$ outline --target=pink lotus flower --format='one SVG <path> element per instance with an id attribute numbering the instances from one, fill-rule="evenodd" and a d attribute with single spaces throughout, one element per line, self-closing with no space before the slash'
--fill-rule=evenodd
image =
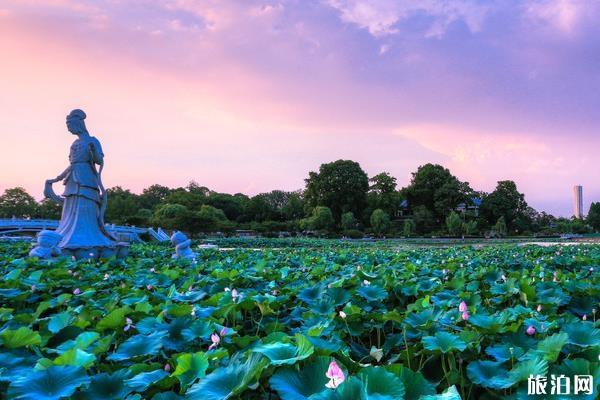
<path id="1" fill-rule="evenodd" d="M 462 313 L 466 312 L 468 308 L 466 303 L 463 301 L 462 300 L 459 306 L 459 311 Z"/>
<path id="2" fill-rule="evenodd" d="M 169 372 L 170 372 L 171 368 L 170 364 L 166 363 L 164 366 L 164 371 Z"/>
<path id="3" fill-rule="evenodd" d="M 153 289 L 153 285 L 151 284 L 149 284 L 146 286 L 147 290 L 152 290 Z"/>
<path id="4" fill-rule="evenodd" d="M 188 288 L 188 292 L 192 292 L 194 289 L 192 285 L 191 284 Z"/>
<path id="5" fill-rule="evenodd" d="M 468 312 L 466 311 L 464 311 L 461 315 L 462 319 L 466 321 L 468 320 L 470 316 Z"/>
<path id="6" fill-rule="evenodd" d="M 342 370 L 335 361 L 331 361 L 331 362 L 326 373 L 326 377 L 330 379 L 328 383 L 327 382 L 325 386 L 328 388 L 335 389 L 345 380 L 345 376 Z"/>
<path id="7" fill-rule="evenodd" d="M 340 311 L 339 314 L 339 316 L 343 319 L 345 319 L 347 316 L 345 312 L 344 311 Z"/>
<path id="8" fill-rule="evenodd" d="M 235 288 L 231 290 L 231 295 L 234 302 L 236 302 L 237 298 L 238 300 L 240 296 L 238 293 L 237 288 L 236 290 Z"/>
<path id="9" fill-rule="evenodd" d="M 81 292 L 79 288 L 77 288 L 73 290 L 73 294 L 75 295 L 79 295 Z"/>
<path id="10" fill-rule="evenodd" d="M 527 334 L 530 335 L 530 336 L 535 334 L 536 332 L 536 330 L 534 326 L 529 326 L 526 331 Z"/>
<path id="11" fill-rule="evenodd" d="M 133 325 L 133 321 L 129 318 L 126 318 L 126 325 L 123 330 L 126 331 L 127 331 L 132 328 L 135 328 L 135 325 Z"/>
<path id="12" fill-rule="evenodd" d="M 220 341 L 221 340 L 219 335 L 217 333 L 213 333 L 212 335 L 211 333 L 211 339 L 212 343 L 209 347 L 208 350 L 211 350 L 215 348 L 219 345 Z"/>
<path id="13" fill-rule="evenodd" d="M 542 310 L 542 306 L 543 305 L 539 304 L 536 309 L 537 309 L 537 312 L 541 312 Z"/>
<path id="14" fill-rule="evenodd" d="M 219 333 L 221 337 L 226 336 L 228 332 L 228 328 L 224 327 L 223 327 L 220 332 L 221 333 Z"/>
<path id="15" fill-rule="evenodd" d="M 155 268 L 153 267 L 151 268 L 150 269 L 149 271 L 152 273 L 155 273 Z"/>

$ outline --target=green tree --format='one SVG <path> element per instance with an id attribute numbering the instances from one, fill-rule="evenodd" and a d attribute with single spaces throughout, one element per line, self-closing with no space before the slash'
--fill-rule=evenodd
<path id="1" fill-rule="evenodd" d="M 531 219 L 527 204 L 523 194 L 518 191 L 516 184 L 512 181 L 499 181 L 494 191 L 483 198 L 480 210 L 480 215 L 491 225 L 495 223 L 499 218 L 503 217 L 508 231 L 513 231 L 518 230 L 522 232 L 528 229 L 527 227 L 531 225 Z"/>
<path id="2" fill-rule="evenodd" d="M 437 226 L 437 222 L 433 212 L 428 209 L 425 205 L 421 205 L 413 208 L 413 220 L 416 227 L 416 231 L 422 234 L 428 233 L 434 230 Z"/>
<path id="3" fill-rule="evenodd" d="M 403 230 L 403 236 L 407 237 L 411 237 L 415 231 L 416 228 L 415 223 L 412 219 L 408 219 L 404 221 Z"/>
<path id="4" fill-rule="evenodd" d="M 188 208 L 180 204 L 172 204 L 166 203 L 158 206 L 153 216 L 152 221 L 153 225 L 159 226 L 166 229 L 183 230 L 189 232 L 187 223 L 188 223 L 191 213 Z"/>
<path id="5" fill-rule="evenodd" d="M 231 226 L 224 212 L 218 208 L 208 205 L 202 205 L 199 211 L 195 213 L 193 228 L 193 233 L 200 232 L 211 232 L 218 231 L 223 229 L 227 230 Z"/>
<path id="6" fill-rule="evenodd" d="M 463 231 L 464 231 L 466 235 L 470 235 L 471 236 L 476 234 L 477 232 L 477 221 L 473 220 L 469 221 L 468 221 L 463 224 Z"/>
<path id="7" fill-rule="evenodd" d="M 161 185 L 155 184 L 143 190 L 140 196 L 140 207 L 152 210 L 160 204 L 164 202 L 169 194 L 172 192 L 172 189 Z"/>
<path id="8" fill-rule="evenodd" d="M 587 217 L 587 222 L 596 232 L 600 231 L 600 202 L 595 202 L 591 203 L 589 211 Z"/>
<path id="9" fill-rule="evenodd" d="M 37 218 L 46 219 L 59 220 L 61 217 L 62 206 L 54 201 L 49 199 L 43 199 L 39 204 L 37 208 L 37 212 L 35 216 Z"/>
<path id="10" fill-rule="evenodd" d="M 361 215 L 366 205 L 367 199 L 367 193 L 369 189 L 369 180 L 367 175 L 362 169 L 358 163 L 350 160 L 337 160 L 337 161 L 321 165 L 318 172 L 310 172 L 309 177 L 306 181 L 305 200 L 308 211 L 318 206 L 324 206 L 330 209 L 336 221 L 340 221 L 342 213 L 351 211 L 356 215 Z"/>
<path id="11" fill-rule="evenodd" d="M 457 178 L 447 169 L 440 165 L 426 164 L 418 168 L 417 172 L 412 174 L 411 184 L 402 190 L 404 196 L 407 200 L 414 213 L 416 207 L 423 207 L 427 210 L 434 221 L 433 228 L 439 228 L 447 216 L 461 203 L 466 203 L 473 192 L 468 183 L 461 181 Z M 425 229 L 421 225 L 417 222 L 418 229 Z M 424 214 L 422 210 L 420 214 Z"/>
<path id="12" fill-rule="evenodd" d="M 370 184 L 371 183 L 367 197 L 368 205 L 370 210 L 374 210 L 378 208 L 382 209 L 390 215 L 394 215 L 397 211 L 399 206 L 400 200 L 398 192 L 396 190 L 396 178 L 386 172 L 382 172 L 369 179 Z"/>
<path id="13" fill-rule="evenodd" d="M 118 186 L 113 188 L 109 188 L 107 191 L 107 208 L 105 216 L 106 223 L 107 222 L 119 224 L 132 223 L 129 219 L 135 215 L 140 208 L 140 202 L 138 196 L 129 191 Z"/>
<path id="14" fill-rule="evenodd" d="M 507 231 L 508 231 L 506 222 L 504 217 L 502 215 L 497 221 L 493 229 L 497 236 L 501 237 L 505 237 L 507 235 Z"/>
<path id="15" fill-rule="evenodd" d="M 12 188 L 6 189 L 4 193 L 0 198 L 0 217 L 5 218 L 12 218 L 13 216 L 19 218 L 25 218 L 34 217 L 37 213 L 38 204 L 35 200 L 26 190 L 21 187 Z"/>
<path id="16" fill-rule="evenodd" d="M 460 216 L 456 212 L 452 211 L 445 219 L 446 226 L 448 231 L 451 236 L 459 236 L 462 234 L 463 224 Z"/>
<path id="17" fill-rule="evenodd" d="M 327 231 L 330 231 L 334 228 L 335 222 L 333 215 L 331 211 L 328 207 L 322 206 L 318 206 L 314 208 L 312 215 L 309 220 L 309 225 L 311 229 Z"/>
<path id="18" fill-rule="evenodd" d="M 226 216 L 229 220 L 235 221 L 241 218 L 245 211 L 246 206 L 249 199 L 246 195 L 238 194 L 234 195 L 222 193 L 210 192 L 205 198 L 204 203 L 219 209 L 223 211 Z"/>
<path id="19" fill-rule="evenodd" d="M 381 209 L 375 209 L 371 215 L 370 219 L 370 223 L 373 230 L 377 235 L 381 235 L 387 232 L 390 226 L 390 217 L 386 212 Z"/>
<path id="20" fill-rule="evenodd" d="M 344 230 L 347 230 L 356 229 L 357 225 L 357 221 L 354 215 L 350 210 L 349 212 L 343 213 L 341 217 L 341 225 Z"/>

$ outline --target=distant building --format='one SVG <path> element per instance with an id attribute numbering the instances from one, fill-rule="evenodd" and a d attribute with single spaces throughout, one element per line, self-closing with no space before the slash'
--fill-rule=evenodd
<path id="1" fill-rule="evenodd" d="M 583 218 L 583 189 L 581 185 L 577 185 L 575 186 L 574 187 L 574 217 L 577 218 Z"/>
<path id="2" fill-rule="evenodd" d="M 465 213 L 475 217 L 479 216 L 479 211 L 482 201 L 481 199 L 476 197 L 471 197 L 467 203 L 461 203 L 456 207 L 455 211 L 461 213 Z"/>

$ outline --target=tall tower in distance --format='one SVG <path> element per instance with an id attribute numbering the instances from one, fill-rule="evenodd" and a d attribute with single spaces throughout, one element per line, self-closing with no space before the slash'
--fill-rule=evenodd
<path id="1" fill-rule="evenodd" d="M 577 185 L 575 186 L 574 187 L 574 217 L 577 218 L 583 218 L 583 189 L 581 185 Z"/>

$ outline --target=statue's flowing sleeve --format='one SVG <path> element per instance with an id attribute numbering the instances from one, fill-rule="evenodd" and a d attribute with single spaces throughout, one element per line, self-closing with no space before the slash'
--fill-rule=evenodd
<path id="1" fill-rule="evenodd" d="M 91 143 L 91 149 L 93 161 L 95 164 L 102 165 L 103 163 L 103 158 L 104 156 L 102 148 L 100 143 L 96 138 L 92 138 Z"/>

